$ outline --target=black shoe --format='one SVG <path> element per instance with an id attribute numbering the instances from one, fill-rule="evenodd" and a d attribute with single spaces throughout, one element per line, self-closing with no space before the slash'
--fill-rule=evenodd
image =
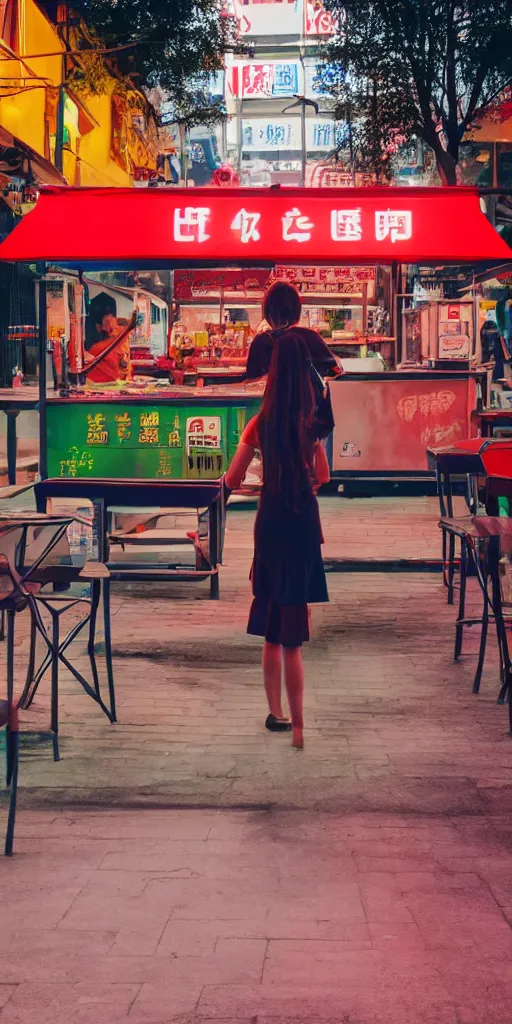
<path id="1" fill-rule="evenodd" d="M 292 728 L 291 722 L 276 717 L 270 713 L 267 718 L 265 724 L 266 729 L 272 732 L 290 732 Z"/>

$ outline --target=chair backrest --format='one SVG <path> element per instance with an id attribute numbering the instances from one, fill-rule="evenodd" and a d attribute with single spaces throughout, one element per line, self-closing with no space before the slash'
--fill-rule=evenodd
<path id="1" fill-rule="evenodd" d="M 0 611 L 5 603 L 10 602 L 14 599 L 21 601 L 25 599 L 22 585 L 17 568 L 19 561 L 20 553 L 24 540 L 24 526 L 20 524 L 1 524 L 0 529 Z"/>
<path id="2" fill-rule="evenodd" d="M 26 539 L 23 552 L 23 558 L 19 565 L 20 571 L 24 571 L 30 567 L 44 568 L 50 565 L 68 565 L 72 564 L 69 541 L 66 523 L 61 524 L 51 521 L 28 526 L 26 530 Z M 55 543 L 51 543 L 55 537 Z"/>

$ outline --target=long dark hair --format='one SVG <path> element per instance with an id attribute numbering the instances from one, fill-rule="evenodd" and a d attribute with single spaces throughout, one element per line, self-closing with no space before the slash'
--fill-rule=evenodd
<path id="1" fill-rule="evenodd" d="M 310 369 L 311 363 L 309 351 L 301 336 L 292 329 L 284 332 L 275 340 L 263 403 L 258 422 L 258 431 L 263 461 L 265 494 L 282 500 L 295 510 L 304 491 L 311 491 L 311 471 L 314 445 L 313 426 L 315 411 L 315 398 Z"/>

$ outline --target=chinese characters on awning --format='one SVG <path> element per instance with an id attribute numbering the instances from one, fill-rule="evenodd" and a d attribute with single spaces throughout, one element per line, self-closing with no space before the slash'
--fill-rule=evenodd
<path id="1" fill-rule="evenodd" d="M 174 210 L 174 241 L 178 243 L 195 243 L 200 245 L 210 239 L 211 208 L 204 206 L 186 206 Z M 411 240 L 413 227 L 412 210 L 375 210 L 374 217 L 374 241 L 381 242 L 389 239 L 392 243 Z M 330 213 L 330 237 L 333 242 L 363 242 L 363 225 L 361 207 L 346 209 L 332 209 Z M 302 243 L 312 241 L 316 226 L 313 220 L 296 205 L 281 215 L 282 237 L 283 242 Z M 251 242 L 259 242 L 262 237 L 261 212 L 241 207 L 232 219 L 230 225 L 231 230 L 242 244 L 249 246 Z"/>

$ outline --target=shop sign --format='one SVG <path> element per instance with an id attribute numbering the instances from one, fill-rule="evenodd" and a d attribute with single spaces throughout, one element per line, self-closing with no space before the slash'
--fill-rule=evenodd
<path id="1" fill-rule="evenodd" d="M 179 301 L 184 301 L 191 298 L 218 297 L 221 291 L 228 293 L 255 294 L 262 295 L 269 279 L 269 271 L 264 269 L 244 270 L 207 270 L 185 271 L 176 270 L 174 274 L 174 296 Z"/>
<path id="2" fill-rule="evenodd" d="M 259 0 L 229 0 L 225 7 L 235 15 L 239 34 L 253 36 L 300 35 L 302 30 L 303 0 Z"/>
<path id="3" fill-rule="evenodd" d="M 272 275 L 274 280 L 286 280 L 299 286 L 304 285 L 319 287 L 325 284 L 333 284 L 341 287 L 346 286 L 350 288 L 360 288 L 363 283 L 373 281 L 375 277 L 375 269 L 371 267 L 355 267 L 344 266 L 340 267 L 276 267 Z"/>
<path id="4" fill-rule="evenodd" d="M 184 271 L 176 270 L 174 276 L 174 294 L 176 299 L 181 302 L 196 298 L 219 298 L 221 291 L 226 295 L 238 294 L 242 298 L 261 299 L 267 286 L 276 281 L 287 281 L 295 285 L 301 293 L 330 294 L 351 294 L 360 292 L 364 283 L 374 282 L 376 270 L 372 267 L 354 267 L 344 266 L 336 267 L 278 266 L 271 272 L 263 269 L 245 270 L 210 270 Z"/>
<path id="5" fill-rule="evenodd" d="M 264 152 L 290 150 L 301 151 L 302 147 L 300 116 L 287 119 L 271 119 L 265 118 L 243 119 L 242 124 L 242 150 L 246 152 Z M 306 151 L 330 151 L 343 144 L 346 130 L 344 125 L 327 118 L 306 120 Z"/>
<path id="6" fill-rule="evenodd" d="M 299 87 L 299 66 L 297 62 L 280 62 L 254 63 L 247 64 L 242 67 L 242 94 L 244 98 L 263 98 L 292 96 L 298 93 Z"/>

